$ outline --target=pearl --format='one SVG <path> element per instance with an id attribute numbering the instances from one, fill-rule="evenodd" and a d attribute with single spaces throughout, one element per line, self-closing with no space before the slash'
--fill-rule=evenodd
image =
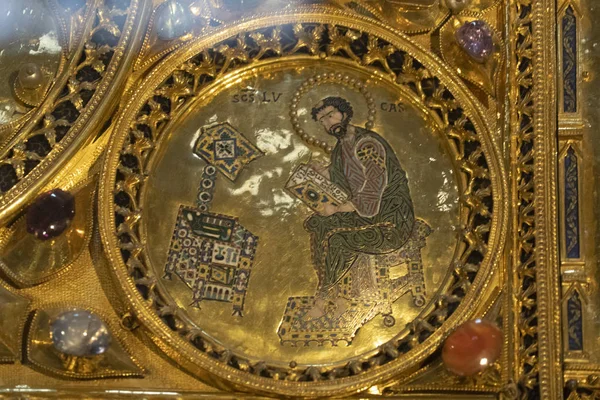
<path id="1" fill-rule="evenodd" d="M 442 359 L 444 364 L 449 371 L 460 376 L 471 376 L 483 370 L 490 364 L 494 363 L 499 358 L 502 347 L 502 333 L 496 325 L 487 321 L 476 320 L 466 322 L 457 328 L 446 340 L 443 346 L 442 353 Z"/>
<path id="2" fill-rule="evenodd" d="M 180 37 L 190 32 L 192 23 L 189 11 L 185 9 L 183 5 L 174 0 L 170 0 L 161 7 L 158 12 L 157 25 L 157 34 L 159 39 L 164 40 L 172 40 Z"/>
<path id="3" fill-rule="evenodd" d="M 33 63 L 27 63 L 22 66 L 19 70 L 17 79 L 23 88 L 28 89 L 35 89 L 40 87 L 44 83 L 44 78 L 42 72 L 40 68 L 37 64 Z"/>
<path id="4" fill-rule="evenodd" d="M 67 229 L 75 215 L 75 199 L 70 193 L 59 189 L 55 189 L 51 191 L 40 195 L 29 207 L 26 214 L 26 224 L 28 232 L 35 235 L 39 240 L 47 240 L 58 236 Z"/>
<path id="5" fill-rule="evenodd" d="M 445 3 L 448 8 L 454 13 L 458 13 L 471 5 L 472 1 L 473 0 L 445 0 Z"/>
<path id="6" fill-rule="evenodd" d="M 51 324 L 51 334 L 54 347 L 60 352 L 67 355 L 83 357 L 99 355 L 105 353 L 108 349 L 112 339 L 107 327 L 101 319 L 96 315 L 84 310 L 77 310 L 63 313 L 56 318 Z"/>
<path id="7" fill-rule="evenodd" d="M 474 20 L 476 21 L 467 22 L 457 30 L 455 36 L 458 43 L 465 52 L 474 59 L 479 62 L 485 62 L 491 55 L 494 49 L 494 45 L 491 28 L 489 26 L 485 21 L 479 20 Z"/>

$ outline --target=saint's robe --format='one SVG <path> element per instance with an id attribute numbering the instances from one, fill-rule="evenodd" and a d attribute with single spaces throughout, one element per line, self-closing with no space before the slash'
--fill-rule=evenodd
<path id="1" fill-rule="evenodd" d="M 386 140 L 374 132 L 355 127 L 356 136 L 351 140 L 339 140 L 331 155 L 331 164 L 329 168 L 330 179 L 348 193 L 356 211 L 352 212 L 339 212 L 330 216 L 314 215 L 306 220 L 304 228 L 311 233 L 311 243 L 315 266 L 319 278 L 318 295 L 324 297 L 350 269 L 359 254 L 382 254 L 400 249 L 411 235 L 415 218 L 406 175 L 393 150 Z"/>

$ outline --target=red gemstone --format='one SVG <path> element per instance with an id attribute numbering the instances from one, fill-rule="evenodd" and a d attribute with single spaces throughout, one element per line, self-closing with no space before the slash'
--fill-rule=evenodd
<path id="1" fill-rule="evenodd" d="M 47 240 L 58 236 L 66 230 L 75 215 L 75 201 L 74 196 L 69 193 L 60 189 L 54 189 L 52 191 L 39 195 L 33 204 L 28 208 L 26 218 L 27 231 L 41 240 Z"/>
<path id="2" fill-rule="evenodd" d="M 471 376 L 485 369 L 488 365 L 493 363 L 499 358 L 502 347 L 502 333 L 496 325 L 490 322 L 479 320 L 466 322 L 457 328 L 445 341 L 442 351 L 442 359 L 447 369 L 454 374 L 462 376 Z"/>

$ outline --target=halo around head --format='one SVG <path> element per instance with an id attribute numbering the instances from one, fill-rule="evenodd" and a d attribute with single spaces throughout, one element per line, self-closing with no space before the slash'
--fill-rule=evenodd
<path id="1" fill-rule="evenodd" d="M 326 73 L 319 74 L 303 82 L 298 88 L 294 94 L 290 106 L 290 114 L 291 122 L 295 132 L 307 145 L 316 147 L 321 149 L 328 154 L 332 152 L 333 148 L 326 141 L 322 141 L 308 134 L 300 125 L 298 106 L 302 97 L 316 87 L 324 84 L 337 83 L 356 91 L 362 94 L 366 101 L 368 109 L 368 117 L 364 128 L 371 130 L 374 125 L 376 110 L 374 99 L 368 90 L 364 82 L 340 73 Z"/>

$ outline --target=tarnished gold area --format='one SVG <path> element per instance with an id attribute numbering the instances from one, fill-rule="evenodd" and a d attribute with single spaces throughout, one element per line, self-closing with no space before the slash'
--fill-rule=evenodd
<path id="1" fill-rule="evenodd" d="M 439 27 L 439 26 L 450 13 L 446 7 L 443 0 L 387 0 L 383 1 L 365 0 L 354 1 L 342 0 L 336 0 L 334 1 L 353 9 L 365 15 L 384 20 L 393 26 L 405 31 L 413 33 L 428 31 Z"/>
<path id="2" fill-rule="evenodd" d="M 68 42 L 64 28 L 64 20 L 53 2 L 42 3 L 33 1 L 5 1 L 0 14 L 0 40 L 2 51 L 0 55 L 0 71 L 4 78 L 0 86 L 0 144 L 5 143 L 28 118 L 32 116 L 32 108 L 39 105 L 45 97 L 52 83 L 53 78 L 62 73 L 66 65 L 68 49 Z M 20 70 L 28 63 L 33 63 L 39 66 L 43 81 L 39 87 L 33 88 L 24 88 L 19 82 L 18 76 Z"/>
<path id="3" fill-rule="evenodd" d="M 26 201 L 31 199 L 46 181 L 41 177 L 47 172 L 51 174 L 77 149 L 90 140 L 85 134 L 79 134 L 87 124 L 101 129 L 105 117 L 101 110 L 107 111 L 111 105 L 102 101 L 102 96 L 115 91 L 116 87 L 108 86 L 114 81 L 123 83 L 124 75 L 118 73 L 124 56 L 123 52 L 134 34 L 134 20 L 139 9 L 137 1 L 92 1 L 70 11 L 68 4 L 52 0 L 48 3 L 55 9 L 60 22 L 59 38 L 69 44 L 61 46 L 68 56 L 61 73 L 54 80 L 49 79 L 52 86 L 41 104 L 33 110 L 16 126 L 6 126 L 7 133 L 0 146 L 0 193 L 0 218 L 6 223 L 24 207 Z M 29 9 L 32 14 L 34 8 L 38 14 L 41 10 L 36 6 Z M 15 2 L 15 7 L 20 7 L 21 2 Z"/>
<path id="4" fill-rule="evenodd" d="M 20 358 L 22 345 L 22 332 L 27 312 L 29 308 L 30 302 L 27 298 L 18 295 L 3 286 L 0 286 L 0 312 L 4 317 L 0 320 L 0 362 L 13 362 Z"/>

